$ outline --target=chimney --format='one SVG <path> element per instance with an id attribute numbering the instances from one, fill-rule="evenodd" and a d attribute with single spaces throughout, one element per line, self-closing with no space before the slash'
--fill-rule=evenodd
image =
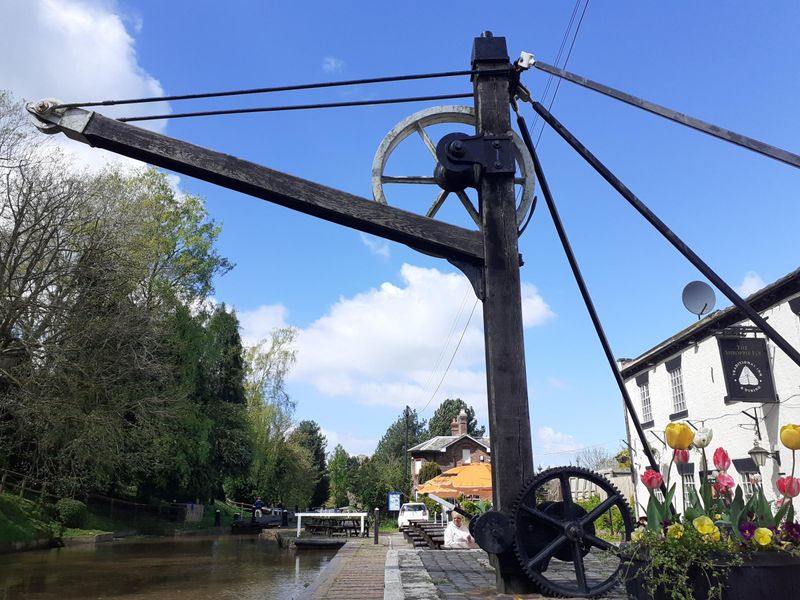
<path id="1" fill-rule="evenodd" d="M 462 409 L 459 414 L 457 418 L 457 431 L 456 435 L 462 435 L 467 434 L 468 430 L 468 418 L 466 413 L 464 409 Z"/>
<path id="2" fill-rule="evenodd" d="M 456 419 L 455 417 L 451 423 L 451 435 L 454 436 L 458 436 L 460 435 L 459 430 L 460 432 L 460 424 L 457 418 Z"/>

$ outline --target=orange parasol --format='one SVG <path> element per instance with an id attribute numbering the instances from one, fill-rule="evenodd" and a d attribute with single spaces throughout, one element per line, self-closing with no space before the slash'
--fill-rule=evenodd
<path id="1" fill-rule="evenodd" d="M 433 493 L 443 498 L 455 498 L 462 494 L 469 496 L 477 496 L 482 499 L 491 500 L 492 496 L 491 465 L 486 463 L 475 463 L 455 467 L 426 482 L 417 489 L 418 493 L 423 494 Z"/>

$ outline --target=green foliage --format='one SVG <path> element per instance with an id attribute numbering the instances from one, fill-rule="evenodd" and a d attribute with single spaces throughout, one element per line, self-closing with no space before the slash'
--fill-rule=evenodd
<path id="1" fill-rule="evenodd" d="M 351 480 L 351 473 L 348 467 L 348 461 L 349 457 L 347 453 L 341 445 L 337 445 L 328 463 L 328 470 L 330 485 L 330 495 L 328 505 L 332 507 L 342 507 L 348 503 L 348 497 L 347 493 L 350 488 Z"/>
<path id="2" fill-rule="evenodd" d="M 437 463 L 430 461 L 425 461 L 421 466 L 418 475 L 418 482 L 421 484 L 426 482 L 442 473 L 441 467 Z"/>
<path id="3" fill-rule="evenodd" d="M 214 335 L 218 321 L 223 332 L 236 332 L 235 316 L 225 313 L 209 319 L 192 316 L 187 307 L 200 305 L 212 289 L 213 278 L 226 272 L 231 265 L 214 250 L 219 227 L 209 219 L 201 198 L 176 194 L 165 174 L 154 169 L 86 174 L 73 169 L 57 151 L 42 148 L 38 135 L 21 120 L 25 111 L 6 95 L 0 95 L 0 254 L 13 269 L 0 269 L 0 365 L 0 455 L 7 466 L 45 483 L 66 497 L 91 490 L 110 494 L 117 489 L 138 489 L 141 495 L 178 490 L 193 494 L 218 489 L 219 478 L 246 455 L 232 451 L 224 435 L 232 426 L 231 415 L 195 407 L 211 398 L 228 404 L 236 390 L 235 363 L 242 350 Z M 200 376 L 211 373 L 221 376 L 201 386 Z M 215 349 L 228 349 L 224 357 L 205 354 Z"/>
<path id="4" fill-rule="evenodd" d="M 467 403 L 458 398 L 455 399 L 445 399 L 428 422 L 428 437 L 441 436 L 447 436 L 451 435 L 451 424 L 454 418 L 456 418 L 462 409 L 466 411 L 468 427 L 467 432 L 470 436 L 477 438 L 483 437 L 485 433 L 485 427 L 478 427 L 474 409 L 466 404 Z"/>
<path id="5" fill-rule="evenodd" d="M 405 473 L 404 462 L 396 458 L 390 458 L 386 461 L 374 456 L 361 461 L 351 483 L 351 490 L 361 507 L 369 512 L 375 508 L 379 508 L 382 514 L 386 514 L 388 493 L 398 491 L 402 493 L 404 498 L 410 498 L 410 488 Z"/>
<path id="6" fill-rule="evenodd" d="M 595 521 L 595 528 L 610 531 L 618 534 L 625 531 L 625 525 L 622 514 L 617 506 L 613 506 L 602 515 Z M 589 513 L 601 503 L 600 497 L 596 495 L 592 495 L 589 499 L 575 502 Z"/>
<path id="7" fill-rule="evenodd" d="M 624 448 L 619 451 L 614 457 L 614 459 L 618 468 L 624 470 L 628 470 L 631 468 L 630 449 L 628 448 Z"/>
<path id="8" fill-rule="evenodd" d="M 316 421 L 305 420 L 300 422 L 291 434 L 291 441 L 305 448 L 310 454 L 314 470 L 315 487 L 309 504 L 313 507 L 322 506 L 329 496 L 329 482 L 326 469 L 326 449 L 327 441 Z"/>
<path id="9" fill-rule="evenodd" d="M 428 509 L 430 515 L 440 516 L 442 512 L 442 506 L 427 496 L 421 497 L 422 501 Z"/>
<path id="10" fill-rule="evenodd" d="M 700 581 L 709 584 L 708 595 L 701 598 L 715 599 L 719 600 L 725 587 L 724 582 L 731 567 L 743 563 L 741 556 L 730 552 L 731 548 L 725 541 L 714 542 L 704 538 L 694 527 L 686 527 L 681 537 L 662 539 L 657 533 L 647 530 L 640 535 L 633 549 L 629 549 L 623 577 L 640 580 L 649 597 L 654 597 L 658 593 L 675 600 L 695 600 L 696 582 Z"/>
<path id="11" fill-rule="evenodd" d="M 407 449 L 419 443 L 428 439 L 424 420 L 420 420 L 415 410 L 404 410 L 395 421 L 389 427 L 377 445 L 375 455 L 385 460 L 392 458 L 405 460 Z M 408 443 L 406 447 L 406 434 Z"/>
<path id="12" fill-rule="evenodd" d="M 36 503 L 14 495 L 0 493 L 0 544 L 28 541 L 41 538 L 50 539 L 57 536 L 59 532 L 59 527 L 51 521 L 50 517 L 42 507 Z"/>
<path id="13" fill-rule="evenodd" d="M 78 500 L 67 498 L 61 498 L 55 505 L 56 516 L 59 522 L 66 527 L 75 528 L 80 528 L 85 524 L 88 514 L 86 505 Z"/>
<path id="14" fill-rule="evenodd" d="M 292 418 L 295 405 L 286 392 L 284 386 L 285 376 L 296 358 L 293 346 L 296 330 L 289 328 L 273 330 L 268 338 L 246 351 L 245 395 L 247 400 L 246 410 L 249 434 L 252 445 L 252 457 L 247 472 L 240 476 L 228 478 L 225 483 L 225 491 L 228 497 L 245 500 L 253 500 L 260 495 L 268 505 L 309 506 L 318 478 L 318 469 L 315 465 L 312 451 L 290 434 L 294 423 Z"/>

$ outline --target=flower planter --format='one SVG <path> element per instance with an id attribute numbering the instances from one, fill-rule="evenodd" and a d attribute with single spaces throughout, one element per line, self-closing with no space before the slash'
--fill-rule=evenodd
<path id="1" fill-rule="evenodd" d="M 800 557 L 794 557 L 786 553 L 770 552 L 762 552 L 745 557 L 743 565 L 731 567 L 727 574 L 722 600 L 780 600 L 800 597 Z M 632 561 L 628 574 L 629 578 L 626 582 L 626 590 L 631 597 L 640 600 L 671 600 L 671 596 L 659 589 L 654 597 L 647 594 L 641 580 L 635 574 L 645 564 L 640 561 Z M 709 582 L 702 572 L 690 573 L 691 586 L 696 600 L 707 600 L 708 596 Z"/>

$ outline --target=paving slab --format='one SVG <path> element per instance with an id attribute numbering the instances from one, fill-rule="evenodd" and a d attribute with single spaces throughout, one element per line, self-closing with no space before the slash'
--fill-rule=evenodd
<path id="1" fill-rule="evenodd" d="M 541 594 L 510 595 L 497 593 L 495 586 L 495 573 L 489 561 L 489 556 L 481 550 L 435 550 L 392 548 L 387 553 L 387 574 L 391 563 L 393 582 L 399 570 L 401 591 L 387 589 L 383 600 L 489 600 L 544 599 L 549 597 Z M 592 557 L 585 559 L 588 579 L 599 581 L 608 578 L 610 565 Z M 571 564 L 553 561 L 548 569 L 548 576 L 551 580 L 569 582 L 575 580 Z M 618 586 L 604 597 L 610 600 L 628 600 L 623 586 Z"/>
<path id="2" fill-rule="evenodd" d="M 349 600 L 383 600 L 386 575 L 386 556 L 388 550 L 398 543 L 403 544 L 402 536 L 397 534 L 380 535 L 378 546 L 374 544 L 373 538 L 350 538 L 323 570 L 314 582 L 299 596 L 298 600 L 344 599 Z M 396 581 L 399 585 L 399 573 Z"/>

